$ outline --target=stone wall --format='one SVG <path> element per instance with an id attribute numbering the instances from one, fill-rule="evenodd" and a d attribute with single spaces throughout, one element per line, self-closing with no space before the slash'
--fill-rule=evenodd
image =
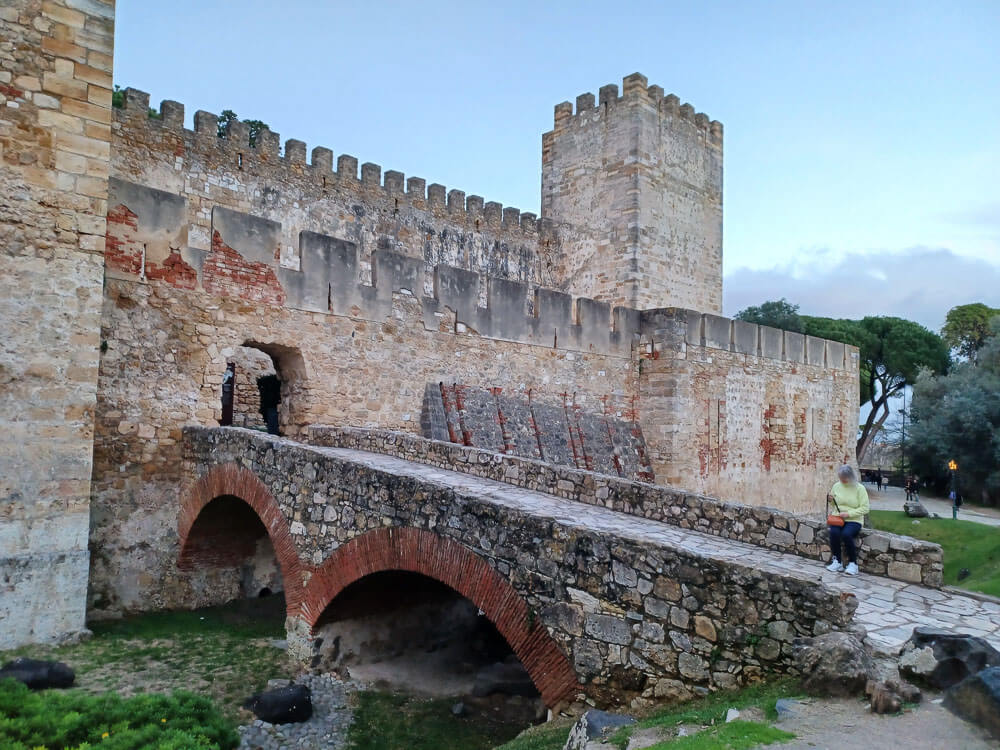
<path id="1" fill-rule="evenodd" d="M 619 531 L 589 528 L 584 524 L 524 510 L 441 484 L 350 461 L 326 452 L 246 430 L 189 428 L 184 434 L 186 499 L 179 526 L 182 534 L 197 528 L 198 509 L 213 496 L 253 491 L 252 504 L 263 514 L 281 558 L 289 604 L 289 632 L 293 652 L 309 656 L 309 631 L 333 596 L 358 577 L 394 558 L 454 587 L 483 609 L 511 644 L 549 704 L 569 698 L 573 686 L 551 681 L 559 671 L 534 626 L 539 622 L 571 665 L 581 691 L 600 704 L 690 696 L 695 688 L 730 687 L 792 668 L 792 638 L 847 626 L 857 601 L 792 573 L 778 575 L 671 548 L 658 548 Z M 474 569 L 468 551 L 514 589 L 520 601 L 499 596 Z M 457 554 L 446 550 L 457 541 Z M 438 568 L 421 568 L 434 560 Z"/>
<path id="2" fill-rule="evenodd" d="M 569 101 L 556 105 L 553 130 L 543 135 L 542 182 L 542 216 L 576 228 L 573 241 L 560 244 L 556 278 L 570 292 L 640 309 L 683 307 L 720 314 L 722 303 L 722 125 L 651 85 L 642 74 L 626 76 L 621 96 L 617 84 L 601 87 L 597 101 L 592 93 L 578 95 L 575 108 Z"/>
<path id="3" fill-rule="evenodd" d="M 0 350 L 0 593 L 0 649 L 63 637 L 83 629 L 88 557 L 87 547 L 94 410 L 97 376 L 110 132 L 113 3 L 102 0 L 9 0 L 0 7 L 0 282 L 0 317 L 4 332 Z"/>
<path id="4" fill-rule="evenodd" d="M 166 540 L 177 516 L 181 429 L 185 424 L 216 425 L 221 415 L 221 383 L 226 364 L 246 344 L 271 356 L 282 382 L 281 430 L 296 436 L 312 423 L 367 425 L 417 432 L 426 383 L 459 378 L 462 382 L 524 396 L 528 390 L 554 400 L 567 391 L 585 408 L 621 416 L 629 406 L 628 394 L 635 391 L 635 365 L 629 356 L 540 346 L 487 338 L 468 330 L 458 334 L 454 315 L 445 311 L 428 330 L 420 298 L 398 291 L 387 296 L 384 316 L 377 320 L 268 306 L 241 297 L 221 296 L 148 277 L 144 280 L 107 279 L 102 329 L 106 350 L 102 355 L 95 444 L 90 603 L 94 616 L 155 608 L 186 606 L 197 601 L 196 589 L 202 585 L 193 574 L 175 570 L 173 553 Z"/>
<path id="5" fill-rule="evenodd" d="M 316 425 L 309 428 L 308 440 L 313 445 L 349 448 L 388 455 L 474 475 L 584 503 L 604 507 L 685 528 L 822 561 L 828 560 L 826 528 L 822 519 L 806 518 L 772 508 L 732 503 L 678 489 L 642 483 L 465 446 L 436 441 L 404 433 L 366 428 L 344 428 Z M 942 586 L 942 549 L 938 544 L 865 528 L 861 536 L 858 565 L 863 572 L 934 587 Z"/>
<path id="6" fill-rule="evenodd" d="M 659 482 L 745 504 L 775 507 L 800 513 L 825 514 L 825 496 L 835 481 L 836 467 L 853 463 L 859 393 L 857 349 L 843 344 L 694 311 L 673 309 L 643 312 L 642 330 L 646 348 L 642 353 L 638 419 L 649 447 L 649 458 Z"/>

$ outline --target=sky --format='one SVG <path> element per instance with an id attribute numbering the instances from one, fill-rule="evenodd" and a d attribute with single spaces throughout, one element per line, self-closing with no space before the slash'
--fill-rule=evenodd
<path id="1" fill-rule="evenodd" d="M 154 106 L 164 98 L 184 102 L 189 128 L 195 111 L 233 109 L 243 118 L 262 119 L 283 136 L 369 161 L 528 211 L 539 212 L 541 134 L 552 128 L 553 106 L 637 71 L 725 125 L 724 245 L 724 313 L 731 315 L 750 304 L 784 296 L 810 314 L 858 317 L 868 314 L 898 314 L 938 330 L 949 307 L 978 300 L 1000 308 L 1000 1 L 938 2 L 587 2 L 321 2 L 317 0 L 218 2 L 195 0 L 156 3 L 122 0 L 117 5 L 115 83 L 148 91 Z"/>

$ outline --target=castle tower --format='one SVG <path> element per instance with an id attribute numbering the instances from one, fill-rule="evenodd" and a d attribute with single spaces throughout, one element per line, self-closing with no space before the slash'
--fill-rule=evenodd
<path id="1" fill-rule="evenodd" d="M 556 223 L 576 226 L 573 239 L 564 243 L 556 279 L 569 292 L 639 309 L 681 307 L 721 314 L 722 300 L 722 126 L 656 86 L 647 86 L 647 78 L 637 73 L 625 78 L 621 97 L 616 84 L 601 87 L 597 103 L 592 93 L 577 97 L 575 109 L 568 101 L 555 106 L 554 129 L 543 135 L 542 184 L 542 216 Z"/>

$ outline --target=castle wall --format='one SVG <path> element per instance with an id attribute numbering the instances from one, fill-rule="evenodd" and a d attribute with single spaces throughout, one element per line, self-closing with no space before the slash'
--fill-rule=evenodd
<path id="1" fill-rule="evenodd" d="M 859 386 L 857 349 L 843 344 L 697 312 L 677 309 L 645 313 L 642 327 L 650 342 L 642 363 L 639 390 L 639 419 L 649 446 L 649 457 L 659 482 L 738 502 L 804 513 L 823 513 L 826 494 L 835 479 L 836 467 L 853 461 Z"/>
<path id="2" fill-rule="evenodd" d="M 266 130 L 257 135 L 253 146 L 245 123 L 232 122 L 222 138 L 218 136 L 217 115 L 201 111 L 194 114 L 194 130 L 184 128 L 184 105 L 164 100 L 155 116 L 150 116 L 148 93 L 126 88 L 123 108 L 114 109 L 113 174 L 123 179 L 187 198 L 178 235 L 173 238 L 162 237 L 147 246 L 147 259 L 161 265 L 171 249 L 212 250 L 211 221 L 214 207 L 223 207 L 279 223 L 271 252 L 284 268 L 299 269 L 299 232 L 310 231 L 353 242 L 358 249 L 360 278 L 370 282 L 370 260 L 375 250 L 390 250 L 424 261 L 428 270 L 441 263 L 500 278 L 552 287 L 550 264 L 563 240 L 555 228 L 529 213 L 437 184 L 393 170 L 384 171 L 375 163 L 360 164 L 353 155 L 337 155 L 325 147 L 314 147 L 307 161 L 305 143 L 289 138 L 281 149 L 279 135 Z"/>
<path id="3" fill-rule="evenodd" d="M 111 203 L 129 209 L 108 226 L 109 266 L 102 325 L 106 351 L 102 357 L 95 448 L 90 607 L 94 616 L 153 608 L 198 605 L 221 601 L 232 595 L 233 581 L 217 571 L 180 572 L 176 567 L 176 529 L 182 425 L 215 425 L 221 414 L 221 380 L 227 362 L 243 354 L 245 343 L 271 355 L 284 382 L 281 418 L 283 432 L 298 436 L 311 423 L 367 425 L 417 432 L 426 383 L 456 381 L 525 397 L 528 390 L 554 400 L 568 393 L 583 407 L 622 417 L 636 388 L 630 340 L 613 329 L 610 309 L 603 307 L 604 320 L 543 333 L 547 345 L 533 342 L 541 323 L 559 316 L 538 304 L 539 316 L 527 316 L 527 289 L 510 281 L 504 292 L 492 288 L 492 307 L 466 310 L 467 318 L 495 335 L 483 336 L 442 301 L 449 292 L 442 282 L 462 270 L 436 266 L 440 298 L 418 296 L 410 290 L 423 288 L 423 261 L 408 267 L 406 257 L 380 251 L 375 255 L 376 286 L 343 282 L 344 270 L 354 267 L 351 243 L 336 247 L 348 254 L 327 259 L 327 309 L 318 310 L 297 271 L 285 273 L 274 259 L 261 261 L 257 218 L 228 215 L 212 229 L 220 266 L 230 266 L 229 285 L 212 286 L 211 255 L 182 251 L 200 265 L 189 273 L 142 276 L 111 268 L 123 247 L 145 244 L 136 239 L 176 235 L 175 212 L 161 208 L 174 199 L 113 179 Z M 478 284 L 478 276 L 464 271 L 461 279 Z M 255 273 L 234 272 L 257 263 Z M 317 236 L 311 239 L 326 248 L 330 242 Z"/>
<path id="4" fill-rule="evenodd" d="M 720 314 L 722 306 L 722 126 L 657 86 L 648 86 L 646 77 L 634 74 L 625 78 L 622 96 L 616 84 L 602 87 L 596 102 L 592 93 L 578 96 L 575 107 L 567 101 L 556 106 L 553 130 L 543 135 L 542 186 L 542 216 L 559 226 L 574 226 L 573 241 L 560 244 L 555 281 L 568 291 L 639 309 L 679 307 Z"/>
<path id="5" fill-rule="evenodd" d="M 7 0 L 0 9 L 0 143 L 0 316 L 4 332 L 0 346 L 0 569 L 0 649 L 69 636 L 84 628 L 88 559 L 87 545 L 93 424 L 97 382 L 110 127 L 113 3 L 100 0 Z"/>

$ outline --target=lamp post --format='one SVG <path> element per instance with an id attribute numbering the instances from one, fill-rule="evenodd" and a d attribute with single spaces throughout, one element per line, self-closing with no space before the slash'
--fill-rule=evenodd
<path id="1" fill-rule="evenodd" d="M 948 466 L 950 473 L 950 482 L 951 486 L 950 493 L 950 498 L 952 501 L 953 519 L 957 519 L 959 503 L 956 484 L 956 474 L 958 467 L 957 462 L 953 459 L 949 461 Z"/>

